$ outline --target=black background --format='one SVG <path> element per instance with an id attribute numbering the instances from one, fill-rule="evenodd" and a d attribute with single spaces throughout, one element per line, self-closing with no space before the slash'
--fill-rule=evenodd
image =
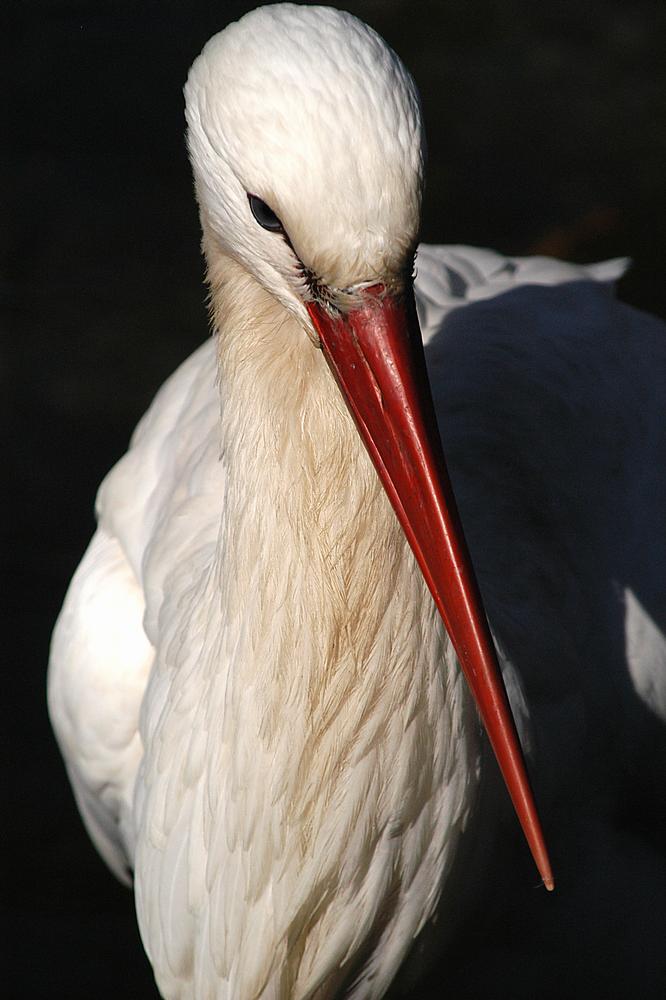
<path id="1" fill-rule="evenodd" d="M 3 756 L 5 765 L 3 899 L 5 920 L 2 990 L 5 997 L 154 997 L 152 978 L 137 937 L 131 898 L 103 868 L 80 824 L 46 716 L 44 686 L 50 632 L 69 578 L 93 529 L 93 497 L 101 477 L 124 449 L 132 428 L 163 378 L 207 335 L 197 220 L 183 138 L 181 89 L 189 65 L 208 37 L 252 6 L 239 2 L 23 2 L 3 5 L 2 68 L 8 116 L 0 149 L 3 175 L 2 257 L 4 456 L 3 512 L 4 640 Z M 429 241 L 474 243 L 512 252 L 542 251 L 582 261 L 629 253 L 635 265 L 620 287 L 622 298 L 665 317 L 666 4 L 609 0 L 412 3 L 368 1 L 345 5 L 380 31 L 412 70 L 422 91 L 431 150 L 423 236 Z M 452 958 L 445 988 L 457 996 L 573 996 L 557 986 L 558 970 L 547 970 L 545 983 L 514 988 L 472 985 Z M 624 980 L 589 984 L 586 997 L 666 996 L 666 974 L 642 980 L 640 948 Z M 516 963 L 509 973 L 522 983 Z"/>

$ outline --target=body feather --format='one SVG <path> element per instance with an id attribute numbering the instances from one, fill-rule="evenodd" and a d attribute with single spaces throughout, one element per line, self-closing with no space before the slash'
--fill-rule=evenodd
<path id="1" fill-rule="evenodd" d="M 167 381 L 133 438 L 131 448 L 99 490 L 99 532 L 71 587 L 54 639 L 50 708 L 84 816 L 100 851 L 117 874 L 133 865 L 142 933 L 165 996 L 308 996 L 347 985 L 355 996 L 380 997 L 433 906 L 473 805 L 479 763 L 476 730 L 452 655 L 414 562 L 318 353 L 298 362 L 289 321 L 276 328 L 270 303 L 256 288 L 252 315 L 265 316 L 253 339 L 261 362 L 243 355 L 246 292 L 221 291 L 221 330 Z M 417 292 L 442 432 L 493 627 L 503 648 L 527 650 L 518 665 L 529 687 L 560 708 L 580 693 L 579 640 L 592 628 L 583 554 L 571 572 L 576 522 L 591 516 L 579 500 L 600 469 L 585 464 L 591 442 L 584 441 L 570 480 L 570 440 L 552 431 L 563 418 L 584 429 L 597 409 L 585 366 L 602 351 L 604 379 L 618 380 L 633 350 L 638 366 L 653 327 L 614 300 L 602 279 L 613 277 L 613 266 L 585 270 L 543 260 L 537 270 L 483 251 L 424 247 L 419 254 Z M 559 672 L 542 678 L 529 669 L 550 641 L 558 644 Z M 91 718 L 90 671 L 98 672 L 114 696 L 98 699 Z M 516 572 L 514 530 L 519 533 L 528 571 Z M 553 471 L 545 480 L 537 459 L 547 447 Z M 561 615 L 578 625 L 562 644 Z M 576 313 L 576 340 L 567 337 L 567 320 Z M 626 418 L 626 400 L 617 398 L 617 419 Z M 477 502 L 489 494 L 498 498 L 491 510 Z M 606 413 L 607 432 L 616 433 L 611 411 Z M 219 384 L 231 387 L 220 408 Z M 602 464 L 613 453 L 600 441 Z M 110 625 L 100 630 L 98 604 Z M 608 541 L 601 521 L 596 542 Z"/>

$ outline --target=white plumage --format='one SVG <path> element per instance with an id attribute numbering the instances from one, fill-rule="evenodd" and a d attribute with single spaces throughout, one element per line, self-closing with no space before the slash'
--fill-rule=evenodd
<path id="1" fill-rule="evenodd" d="M 376 282 L 401 289 L 418 229 L 423 149 L 417 94 L 398 58 L 365 26 L 340 12 L 286 5 L 254 12 L 212 39 L 192 69 L 186 91 L 190 148 L 199 198 L 216 334 L 166 382 L 98 495 L 99 528 L 73 580 L 54 635 L 49 680 L 50 712 L 83 818 L 100 853 L 121 879 L 133 869 L 141 934 L 165 997 L 265 998 L 327 996 L 346 989 L 355 997 L 381 997 L 438 899 L 465 828 L 472 818 L 483 755 L 474 711 L 434 605 L 320 350 L 305 304 L 321 292 L 349 304 Z M 444 445 L 513 703 L 526 734 L 528 715 L 518 675 L 549 715 L 577 705 L 583 716 L 598 684 L 612 721 L 620 717 L 633 686 L 651 711 L 665 714 L 664 641 L 658 626 L 658 589 L 634 593 L 645 572 L 615 574 L 630 567 L 616 519 L 626 526 L 628 547 L 645 550 L 641 512 L 655 497 L 652 462 L 664 434 L 653 374 L 665 356 L 662 325 L 615 302 L 610 286 L 624 262 L 578 267 L 543 258 L 509 259 L 481 249 L 421 246 L 417 258 L 416 300 Z M 626 654 L 612 651 L 613 679 L 604 676 L 608 603 L 594 581 L 598 573 L 627 609 Z M 289 239 L 256 225 L 247 194 L 260 196 L 277 214 Z M 567 734 L 549 753 L 579 753 Z"/>

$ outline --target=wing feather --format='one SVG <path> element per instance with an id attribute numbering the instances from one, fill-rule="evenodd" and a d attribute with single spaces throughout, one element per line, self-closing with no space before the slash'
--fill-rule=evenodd
<path id="1" fill-rule="evenodd" d="M 102 857 L 120 880 L 128 883 L 133 860 L 132 800 L 136 776 L 142 753 L 139 725 L 140 707 L 154 653 L 142 627 L 144 604 L 142 592 L 119 544 L 103 529 L 97 531 L 72 581 L 53 636 L 48 685 L 49 711 L 82 817 L 90 835 Z"/>

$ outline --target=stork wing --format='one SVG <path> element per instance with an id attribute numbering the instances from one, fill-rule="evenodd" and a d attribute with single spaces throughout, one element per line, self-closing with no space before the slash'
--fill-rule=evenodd
<path id="1" fill-rule="evenodd" d="M 626 269 L 624 260 L 581 266 L 546 258 L 508 258 L 487 250 L 457 246 L 421 246 L 417 258 L 417 303 L 426 341 L 426 356 L 445 453 L 489 618 L 501 648 L 507 649 L 527 690 L 534 727 L 543 744 L 550 725 L 538 712 L 547 703 L 563 717 L 581 716 L 570 732 L 551 724 L 555 744 L 548 756 L 560 762 L 595 721 L 598 732 L 614 734 L 606 761 L 606 778 L 614 788 L 619 784 L 613 766 L 627 768 L 643 733 L 648 744 L 654 731 L 643 705 L 658 719 L 666 719 L 665 640 L 666 605 L 663 584 L 666 497 L 663 472 L 666 445 L 663 382 L 666 354 L 664 323 L 615 300 L 611 284 Z M 608 706 L 612 705 L 631 737 L 623 749 Z"/>
<path id="2" fill-rule="evenodd" d="M 154 652 L 142 628 L 144 605 L 142 592 L 118 541 L 101 529 L 96 532 L 71 584 L 53 636 L 48 688 L 49 710 L 80 811 L 91 838 L 102 857 L 120 880 L 128 883 L 133 853 L 132 801 L 136 773 L 142 756 L 142 745 L 138 731 L 140 707 Z"/>
<path id="3" fill-rule="evenodd" d="M 97 504 L 99 527 L 72 581 L 53 636 L 48 681 L 49 711 L 82 817 L 100 854 L 121 881 L 128 882 L 134 859 L 135 824 L 134 795 L 138 769 L 143 756 L 139 717 L 155 654 L 156 624 L 162 603 L 165 580 L 175 568 L 187 562 L 187 546 L 202 548 L 207 530 L 214 538 L 219 517 L 219 493 L 211 519 L 201 514 L 211 488 L 218 486 L 218 396 L 215 386 L 215 354 L 211 340 L 188 359 L 163 386 L 135 432 L 129 451 L 108 475 L 99 492 Z"/>
<path id="4" fill-rule="evenodd" d="M 421 244 L 418 249 L 415 286 L 418 313 L 424 340 L 426 344 L 439 329 L 450 311 L 473 302 L 489 299 L 522 286 L 531 285 L 551 286 L 580 281 L 611 283 L 622 277 L 629 264 L 628 258 L 619 258 L 589 265 L 577 265 L 547 257 L 508 257 L 491 250 L 461 245 L 435 245 Z"/>

